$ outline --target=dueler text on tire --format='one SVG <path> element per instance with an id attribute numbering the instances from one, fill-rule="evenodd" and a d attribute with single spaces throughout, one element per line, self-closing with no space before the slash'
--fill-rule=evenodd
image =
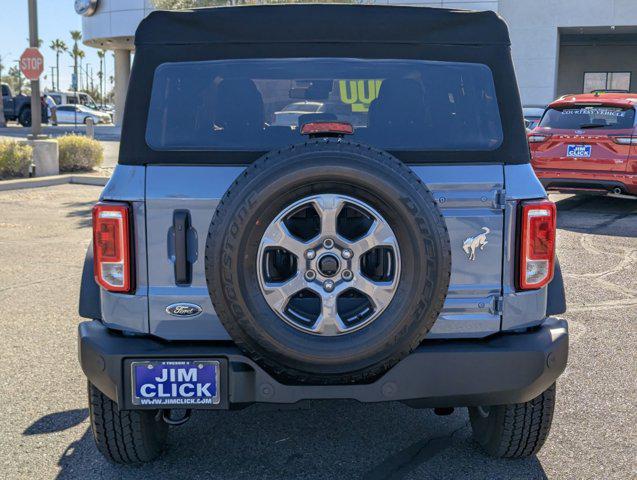
<path id="1" fill-rule="evenodd" d="M 307 383 L 346 383 L 372 380 L 410 353 L 423 339 L 441 312 L 448 288 L 451 258 L 448 232 L 443 217 L 427 187 L 409 168 L 387 153 L 362 145 L 324 138 L 270 153 L 244 170 L 221 199 L 211 224 L 206 247 L 206 274 L 209 291 L 218 317 L 239 347 L 278 378 Z"/>

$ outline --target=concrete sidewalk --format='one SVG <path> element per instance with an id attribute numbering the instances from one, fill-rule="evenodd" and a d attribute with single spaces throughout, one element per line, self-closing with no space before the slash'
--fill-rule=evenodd
<path id="1" fill-rule="evenodd" d="M 76 126 L 67 124 L 55 126 L 47 125 L 42 125 L 42 134 L 47 135 L 54 138 L 60 136 L 73 133 L 86 135 L 86 127 L 83 123 Z M 95 139 L 101 141 L 106 141 L 119 142 L 121 133 L 121 128 L 111 124 L 99 124 L 95 126 Z M 26 138 L 31 132 L 31 128 L 26 128 L 11 122 L 10 122 L 6 128 L 0 128 L 0 137 L 21 138 Z"/>

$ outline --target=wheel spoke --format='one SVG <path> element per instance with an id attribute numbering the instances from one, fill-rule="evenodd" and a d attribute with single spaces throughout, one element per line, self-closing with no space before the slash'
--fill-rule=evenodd
<path id="1" fill-rule="evenodd" d="M 394 293 L 394 281 L 386 282 L 375 282 L 359 274 L 357 274 L 351 285 L 351 287 L 366 295 L 376 310 L 382 310 L 386 308 L 392 300 Z"/>
<path id="2" fill-rule="evenodd" d="M 268 302 L 273 308 L 282 313 L 288 303 L 290 298 L 300 291 L 306 288 L 306 283 L 301 273 L 297 272 L 295 276 L 284 282 L 277 283 L 273 282 L 266 282 L 264 285 L 263 292 Z"/>
<path id="3" fill-rule="evenodd" d="M 262 246 L 276 248 L 277 247 L 282 248 L 295 255 L 299 258 L 302 258 L 304 250 L 308 247 L 305 243 L 293 236 L 285 225 L 282 220 L 280 220 L 271 224 L 263 235 Z"/>
<path id="4" fill-rule="evenodd" d="M 337 218 L 343 206 L 344 201 L 339 195 L 327 194 L 316 198 L 313 203 L 316 210 L 320 217 L 321 223 L 321 237 L 335 237 L 337 234 Z"/>
<path id="5" fill-rule="evenodd" d="M 321 295 L 321 313 L 312 329 L 313 332 L 323 335 L 336 335 L 348 329 L 347 327 L 342 321 L 338 313 L 336 304 L 337 294 L 327 295 Z"/>
<path id="6" fill-rule="evenodd" d="M 389 225 L 383 221 L 375 220 L 367 233 L 357 241 L 350 244 L 349 248 L 358 256 L 362 255 L 371 249 L 380 246 L 396 246 L 396 239 Z"/>

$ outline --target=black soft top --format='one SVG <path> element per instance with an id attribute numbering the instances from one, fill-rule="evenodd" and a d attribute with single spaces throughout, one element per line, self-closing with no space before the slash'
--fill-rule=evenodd
<path id="1" fill-rule="evenodd" d="M 412 7 L 355 5 L 302 4 L 298 5 L 281 5 L 205 8 L 177 12 L 159 11 L 152 12 L 140 25 L 136 34 L 135 45 L 206 45 L 224 43 L 246 43 L 259 42 L 294 43 L 298 42 L 325 43 L 397 43 L 439 45 L 510 45 L 506 23 L 492 11 L 475 11 Z"/>
<path id="2" fill-rule="evenodd" d="M 406 163 L 493 163 L 512 164 L 529 163 L 529 156 L 518 90 L 510 53 L 510 43 L 507 26 L 498 15 L 490 11 L 481 12 L 419 7 L 319 4 L 280 5 L 201 8 L 182 11 L 154 11 L 140 23 L 135 38 L 136 50 L 124 115 L 119 164 L 248 164 L 267 152 L 225 151 L 155 151 L 148 146 L 145 137 L 150 100 L 155 70 L 163 63 L 219 60 L 243 58 L 314 58 L 411 59 L 480 63 L 488 66 L 493 73 L 504 139 L 499 149 L 487 151 L 390 151 Z"/>

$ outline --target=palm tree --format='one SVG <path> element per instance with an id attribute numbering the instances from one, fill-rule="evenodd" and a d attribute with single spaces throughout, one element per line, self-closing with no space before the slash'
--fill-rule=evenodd
<path id="1" fill-rule="evenodd" d="M 100 82 L 99 84 L 100 96 L 102 107 L 104 102 L 104 90 L 103 86 L 104 80 L 104 64 L 106 52 L 105 50 L 98 50 L 97 55 L 99 59 L 99 66 L 98 77 Z"/>
<path id="2" fill-rule="evenodd" d="M 43 40 L 39 38 L 37 40 L 37 48 L 40 48 L 42 46 L 43 42 Z M 30 38 L 25 39 L 30 46 Z"/>
<path id="3" fill-rule="evenodd" d="M 21 71 L 18 66 L 14 66 L 8 69 L 8 76 L 10 77 L 13 88 L 19 94 L 23 93 L 22 92 L 23 80 L 23 76 Z"/>
<path id="4" fill-rule="evenodd" d="M 77 90 L 79 85 L 78 84 L 78 53 L 80 50 L 78 46 L 78 42 L 82 39 L 82 35 L 81 31 L 70 31 L 70 34 L 73 41 L 73 48 L 70 54 L 74 61 L 73 69 L 75 81 L 75 89 Z"/>
<path id="5" fill-rule="evenodd" d="M 81 82 L 83 70 L 82 69 L 82 64 L 85 57 L 85 53 L 83 50 L 79 49 L 78 48 L 77 57 L 79 61 L 79 70 L 80 74 L 79 89 L 82 90 L 82 80 Z M 84 75 L 85 83 L 87 83 L 86 76 L 87 75 Z"/>
<path id="6" fill-rule="evenodd" d="M 57 78 L 56 87 L 59 92 L 60 86 L 59 82 L 60 76 L 60 71 L 59 60 L 60 54 L 68 50 L 68 48 L 65 43 L 65 42 L 60 39 L 55 39 L 57 40 L 52 41 L 49 46 L 56 54 L 56 64 Z"/>

